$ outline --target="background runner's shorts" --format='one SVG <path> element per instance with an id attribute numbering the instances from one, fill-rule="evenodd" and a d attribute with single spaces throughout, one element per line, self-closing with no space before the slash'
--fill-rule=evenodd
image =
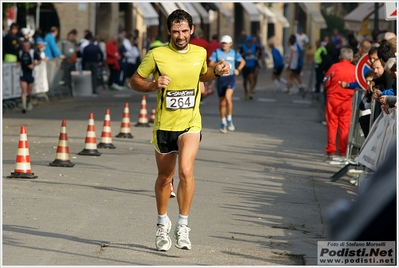
<path id="1" fill-rule="evenodd" d="M 250 74 L 254 74 L 256 69 L 256 66 L 252 66 L 254 67 L 244 67 L 242 70 L 243 77 L 245 78 Z"/>
<path id="2" fill-rule="evenodd" d="M 33 76 L 23 75 L 25 76 L 20 76 L 20 81 L 27 82 L 29 84 L 34 82 L 34 78 Z"/>
<path id="3" fill-rule="evenodd" d="M 236 82 L 235 80 L 235 76 L 233 75 L 228 75 L 230 76 L 220 77 L 218 78 L 217 83 L 218 96 L 220 97 L 224 97 L 228 88 L 232 89 L 234 92 Z"/>
<path id="4" fill-rule="evenodd" d="M 280 67 L 276 69 L 273 69 L 273 74 L 278 75 L 280 75 L 282 72 L 284 68 L 284 66 Z"/>
<path id="5" fill-rule="evenodd" d="M 298 67 L 297 69 L 290 69 L 292 72 L 298 75 L 301 73 L 302 67 Z"/>

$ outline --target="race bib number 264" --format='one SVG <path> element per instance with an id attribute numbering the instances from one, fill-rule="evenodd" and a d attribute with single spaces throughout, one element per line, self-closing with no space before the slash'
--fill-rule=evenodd
<path id="1" fill-rule="evenodd" d="M 168 90 L 166 93 L 166 108 L 169 109 L 175 110 L 180 109 L 186 109 L 193 108 L 195 104 L 195 93 L 194 89 L 187 89 L 189 90 L 184 90 L 174 91 Z"/>

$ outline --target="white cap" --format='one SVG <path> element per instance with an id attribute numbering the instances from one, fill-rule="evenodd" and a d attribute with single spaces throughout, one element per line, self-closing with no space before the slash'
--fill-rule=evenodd
<path id="1" fill-rule="evenodd" d="M 232 39 L 229 35 L 226 35 L 222 36 L 222 37 L 220 41 L 222 43 L 232 43 Z"/>
<path id="2" fill-rule="evenodd" d="M 30 30 L 27 28 L 22 28 L 21 31 L 22 35 L 26 35 L 30 34 Z"/>

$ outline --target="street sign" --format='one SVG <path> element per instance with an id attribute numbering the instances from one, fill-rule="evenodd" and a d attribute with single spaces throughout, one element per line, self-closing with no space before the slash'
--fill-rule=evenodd
<path id="1" fill-rule="evenodd" d="M 397 2 L 386 2 L 385 5 L 385 19 L 388 20 L 397 20 Z"/>
<path id="2" fill-rule="evenodd" d="M 368 87 L 365 77 L 366 77 L 366 73 L 370 70 L 371 70 L 371 64 L 368 57 L 368 54 L 366 54 L 361 57 L 356 66 L 356 80 L 363 89 L 366 90 Z"/>

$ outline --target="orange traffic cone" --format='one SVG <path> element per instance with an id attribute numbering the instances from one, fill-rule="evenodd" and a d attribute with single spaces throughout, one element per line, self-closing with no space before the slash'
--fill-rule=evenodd
<path id="1" fill-rule="evenodd" d="M 145 127 L 149 127 L 147 111 L 146 102 L 146 97 L 144 94 L 142 97 L 140 112 L 138 122 L 135 126 Z"/>
<path id="2" fill-rule="evenodd" d="M 16 159 L 16 167 L 14 171 L 15 172 L 11 172 L 11 175 L 6 177 L 9 178 L 13 178 L 34 179 L 38 177 L 39 176 L 35 176 L 31 171 L 30 159 L 28 141 L 27 139 L 26 128 L 25 126 L 21 126 L 20 133 L 20 137 Z"/>
<path id="3" fill-rule="evenodd" d="M 85 140 L 85 148 L 78 154 L 81 155 L 99 156 L 102 154 L 97 150 L 96 139 L 95 129 L 94 122 L 94 117 L 93 113 L 90 113 L 89 117 L 89 121 L 87 129 L 87 134 Z"/>
<path id="4" fill-rule="evenodd" d="M 150 123 L 154 123 L 155 119 L 156 107 L 153 107 L 152 109 L 151 116 L 149 121 Z"/>
<path id="5" fill-rule="evenodd" d="M 70 162 L 69 154 L 68 139 L 66 131 L 66 120 L 62 120 L 62 124 L 60 133 L 59 137 L 59 141 L 57 149 L 56 159 L 52 162 L 48 164 L 51 166 L 66 167 L 72 167 L 75 165 L 74 164 Z"/>
<path id="6" fill-rule="evenodd" d="M 101 142 L 96 146 L 99 148 L 115 149 L 116 148 L 112 143 L 112 135 L 110 117 L 110 110 L 108 109 L 107 108 L 104 120 L 102 133 L 101 138 Z"/>
<path id="7" fill-rule="evenodd" d="M 133 135 L 132 137 L 131 133 L 130 116 L 128 103 L 125 103 L 124 113 L 123 115 L 120 132 L 116 137 L 121 138 L 133 138 Z"/>

